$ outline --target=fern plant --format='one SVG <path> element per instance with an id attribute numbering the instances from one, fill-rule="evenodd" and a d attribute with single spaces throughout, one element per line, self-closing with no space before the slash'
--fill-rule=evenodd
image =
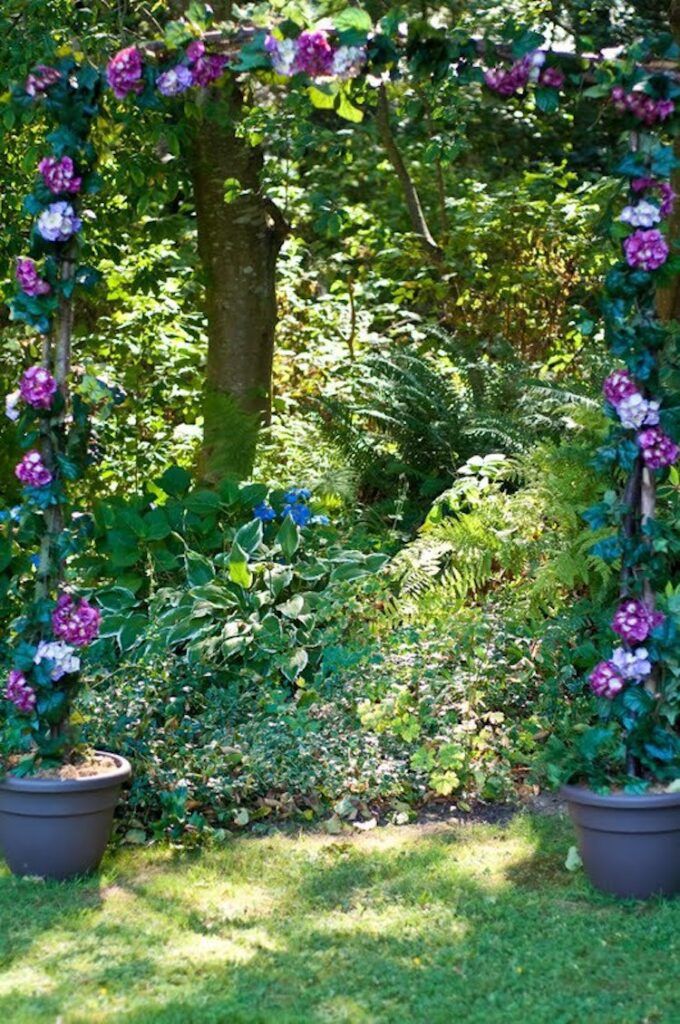
<path id="1" fill-rule="evenodd" d="M 396 479 L 404 477 L 415 500 L 432 499 L 452 483 L 458 469 L 471 458 L 497 452 L 512 456 L 525 455 L 539 439 L 559 436 L 565 409 L 591 409 L 595 404 L 586 392 L 567 392 L 532 379 L 532 370 L 509 353 L 504 361 L 492 361 L 486 357 L 466 358 L 457 351 L 455 339 L 439 329 L 433 330 L 429 345 L 420 351 L 401 350 L 387 354 L 372 354 L 352 365 L 342 391 L 322 400 L 320 411 L 324 431 L 357 474 L 360 493 L 374 501 L 394 492 Z"/>
<path id="2" fill-rule="evenodd" d="M 598 494 L 599 480 L 589 463 L 590 446 L 574 444 L 557 445 L 551 442 L 538 445 L 529 456 L 479 458 L 464 466 L 453 486 L 439 497 L 417 536 L 393 559 L 392 568 L 399 581 L 407 609 L 434 607 L 442 602 L 461 602 L 482 596 L 490 588 L 509 587 L 531 613 L 557 606 L 567 594 L 582 591 L 603 592 L 614 582 L 614 569 L 593 553 L 594 535 L 583 537 L 580 513 Z"/>

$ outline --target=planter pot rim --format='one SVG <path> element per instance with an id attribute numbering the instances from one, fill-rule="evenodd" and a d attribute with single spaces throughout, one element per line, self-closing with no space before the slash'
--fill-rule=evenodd
<path id="1" fill-rule="evenodd" d="M 606 794 L 597 793 L 585 786 L 579 785 L 563 785 L 560 792 L 567 801 L 585 806 L 598 807 L 614 807 L 622 809 L 668 808 L 680 805 L 680 791 L 672 792 L 632 794 L 621 792 Z"/>
<path id="2" fill-rule="evenodd" d="M 0 778 L 0 789 L 16 792 L 55 793 L 63 793 L 71 791 L 83 792 L 109 788 L 113 785 L 121 784 L 128 780 L 132 773 L 131 766 L 127 759 L 119 755 L 100 750 L 94 750 L 95 754 L 110 758 L 116 762 L 116 767 L 107 772 L 91 776 L 85 776 L 74 779 L 23 777 L 18 777 L 6 774 Z"/>

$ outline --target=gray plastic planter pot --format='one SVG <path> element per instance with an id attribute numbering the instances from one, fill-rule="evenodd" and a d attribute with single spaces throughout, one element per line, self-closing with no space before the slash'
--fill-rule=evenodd
<path id="1" fill-rule="evenodd" d="M 104 754 L 116 762 L 116 768 L 105 774 L 70 780 L 5 776 L 0 782 L 0 851 L 14 874 L 64 879 L 89 872 L 98 868 L 110 836 L 114 811 L 119 800 L 122 785 L 131 776 L 131 767 L 127 760 L 117 755 Z"/>
<path id="2" fill-rule="evenodd" d="M 680 892 L 680 792 L 636 795 L 621 793 L 602 795 L 580 786 L 565 786 L 562 790 L 578 835 L 580 852 L 586 873 L 594 886 L 606 892 L 622 897 L 645 899 L 655 895 L 671 896 Z"/>

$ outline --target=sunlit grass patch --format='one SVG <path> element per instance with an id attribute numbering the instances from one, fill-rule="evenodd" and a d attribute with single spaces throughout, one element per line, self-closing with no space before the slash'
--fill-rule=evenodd
<path id="1" fill-rule="evenodd" d="M 446 825 L 378 829 L 362 836 L 274 835 L 259 840 L 244 836 L 196 855 L 159 848 L 127 850 L 109 857 L 100 877 L 66 884 L 17 880 L 0 874 L 0 1021 L 9 1024 L 209 1024 L 325 1024 L 329 1022 L 404 1024 L 413 1021 L 476 1024 L 572 1024 L 592 1017 L 606 1024 L 675 1023 L 676 987 L 671 966 L 680 952 L 680 901 L 621 904 L 590 889 L 581 875 L 566 872 L 563 861 L 573 837 L 565 821 L 520 816 L 508 825 Z"/>

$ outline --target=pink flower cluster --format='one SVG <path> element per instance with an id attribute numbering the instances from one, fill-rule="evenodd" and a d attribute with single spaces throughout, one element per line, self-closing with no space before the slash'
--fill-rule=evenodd
<path id="1" fill-rule="evenodd" d="M 673 115 L 676 106 L 672 100 L 655 99 L 641 91 L 626 92 L 623 86 L 617 85 L 612 89 L 611 100 L 616 110 L 621 113 L 628 112 L 648 126 L 664 121 Z"/>
<path id="2" fill-rule="evenodd" d="M 333 66 L 334 52 L 327 35 L 323 30 L 301 32 L 296 43 L 296 69 L 300 72 L 305 73 L 313 78 L 333 75 Z"/>
<path id="3" fill-rule="evenodd" d="M 644 642 L 653 630 L 660 626 L 665 620 L 663 613 L 655 611 L 648 606 L 645 602 L 638 599 L 630 599 L 623 602 L 616 611 L 612 623 L 612 628 L 629 645 Z"/>
<path id="4" fill-rule="evenodd" d="M 35 262 L 29 258 L 21 258 L 17 261 L 16 272 L 16 279 L 20 287 L 25 294 L 34 297 L 50 293 L 51 287 L 49 283 L 39 276 Z"/>
<path id="5" fill-rule="evenodd" d="M 206 53 L 205 43 L 201 40 L 194 40 L 187 47 L 186 56 L 189 66 L 185 64 L 179 64 L 160 74 L 157 79 L 156 86 L 159 92 L 164 96 L 171 97 L 179 95 L 192 86 L 208 87 L 222 75 L 229 60 L 228 56 Z"/>
<path id="6" fill-rule="evenodd" d="M 636 193 L 642 193 L 649 190 L 658 192 L 661 201 L 659 209 L 660 217 L 663 218 L 668 217 L 673 211 L 676 195 L 670 183 L 666 182 L 650 177 L 636 178 L 631 180 L 631 189 Z"/>
<path id="7" fill-rule="evenodd" d="M 625 683 L 622 676 L 614 663 L 610 661 L 603 661 L 598 664 L 590 675 L 589 680 L 592 691 L 598 696 L 612 700 L 624 687 Z"/>
<path id="8" fill-rule="evenodd" d="M 651 469 L 657 470 L 675 464 L 680 456 L 680 447 L 657 426 L 652 426 L 640 432 L 637 439 L 645 464 Z"/>
<path id="9" fill-rule="evenodd" d="M 264 47 L 270 58 L 275 73 L 288 77 L 302 72 L 312 78 L 322 78 L 335 77 L 346 80 L 357 76 L 366 61 L 366 49 L 362 46 L 346 46 L 334 47 L 325 31 L 321 30 L 303 31 L 296 39 L 280 39 L 270 34 L 265 40 Z"/>
<path id="10" fill-rule="evenodd" d="M 40 161 L 38 168 L 48 189 L 56 195 L 67 193 L 74 194 L 80 191 L 82 183 L 82 177 L 76 176 L 74 162 L 68 155 L 59 159 L 52 156 Z"/>
<path id="11" fill-rule="evenodd" d="M 42 366 L 34 366 L 25 371 L 20 381 L 20 396 L 28 404 L 35 408 L 47 410 L 51 407 L 53 398 L 57 390 L 57 382 L 50 372 Z"/>
<path id="12" fill-rule="evenodd" d="M 62 76 L 60 71 L 52 67 L 41 64 L 36 66 L 33 70 L 27 77 L 25 84 L 25 92 L 32 97 L 44 93 L 53 85 L 60 80 Z"/>
<path id="13" fill-rule="evenodd" d="M 205 44 L 200 40 L 194 40 L 187 48 L 186 54 L 191 69 L 192 83 L 197 86 L 206 88 L 221 76 L 228 62 L 228 56 L 213 54 L 207 54 Z"/>
<path id="14" fill-rule="evenodd" d="M 36 694 L 32 687 L 29 686 L 23 673 L 12 669 L 9 673 L 5 692 L 6 698 L 14 704 L 20 712 L 27 714 L 31 713 L 35 707 L 36 703 Z"/>
<path id="15" fill-rule="evenodd" d="M 107 67 L 107 80 L 117 99 L 125 99 L 127 95 L 131 93 L 138 94 L 143 91 L 144 86 L 143 79 L 143 64 L 140 52 L 133 46 L 124 49 L 115 54 L 109 61 Z"/>
<path id="16" fill-rule="evenodd" d="M 561 69 L 549 66 L 544 68 L 541 73 L 539 80 L 540 84 L 546 87 L 551 87 L 557 89 L 561 89 L 565 81 L 565 76 Z"/>
<path id="17" fill-rule="evenodd" d="M 638 388 L 627 370 L 614 370 L 605 380 L 603 386 L 604 397 L 609 404 L 616 408 L 625 398 L 638 393 Z"/>
<path id="18" fill-rule="evenodd" d="M 633 268 L 648 271 L 656 270 L 666 262 L 669 254 L 668 244 L 659 229 L 638 229 L 625 239 L 623 245 L 627 263 Z"/>
<path id="19" fill-rule="evenodd" d="M 50 470 L 44 465 L 40 453 L 36 450 L 29 450 L 15 469 L 15 475 L 24 486 L 36 488 L 40 488 L 48 486 L 53 480 L 53 476 Z"/>
<path id="20" fill-rule="evenodd" d="M 509 97 L 521 91 L 529 83 L 534 63 L 530 56 L 525 56 L 513 64 L 509 69 L 498 67 L 487 70 L 484 76 L 486 85 L 503 97 Z"/>
<path id="21" fill-rule="evenodd" d="M 71 595 L 62 593 L 59 597 L 52 615 L 52 625 L 55 636 L 76 647 L 84 647 L 91 643 L 98 635 L 101 622 L 101 615 L 100 611 L 83 598 L 77 604 Z"/>

